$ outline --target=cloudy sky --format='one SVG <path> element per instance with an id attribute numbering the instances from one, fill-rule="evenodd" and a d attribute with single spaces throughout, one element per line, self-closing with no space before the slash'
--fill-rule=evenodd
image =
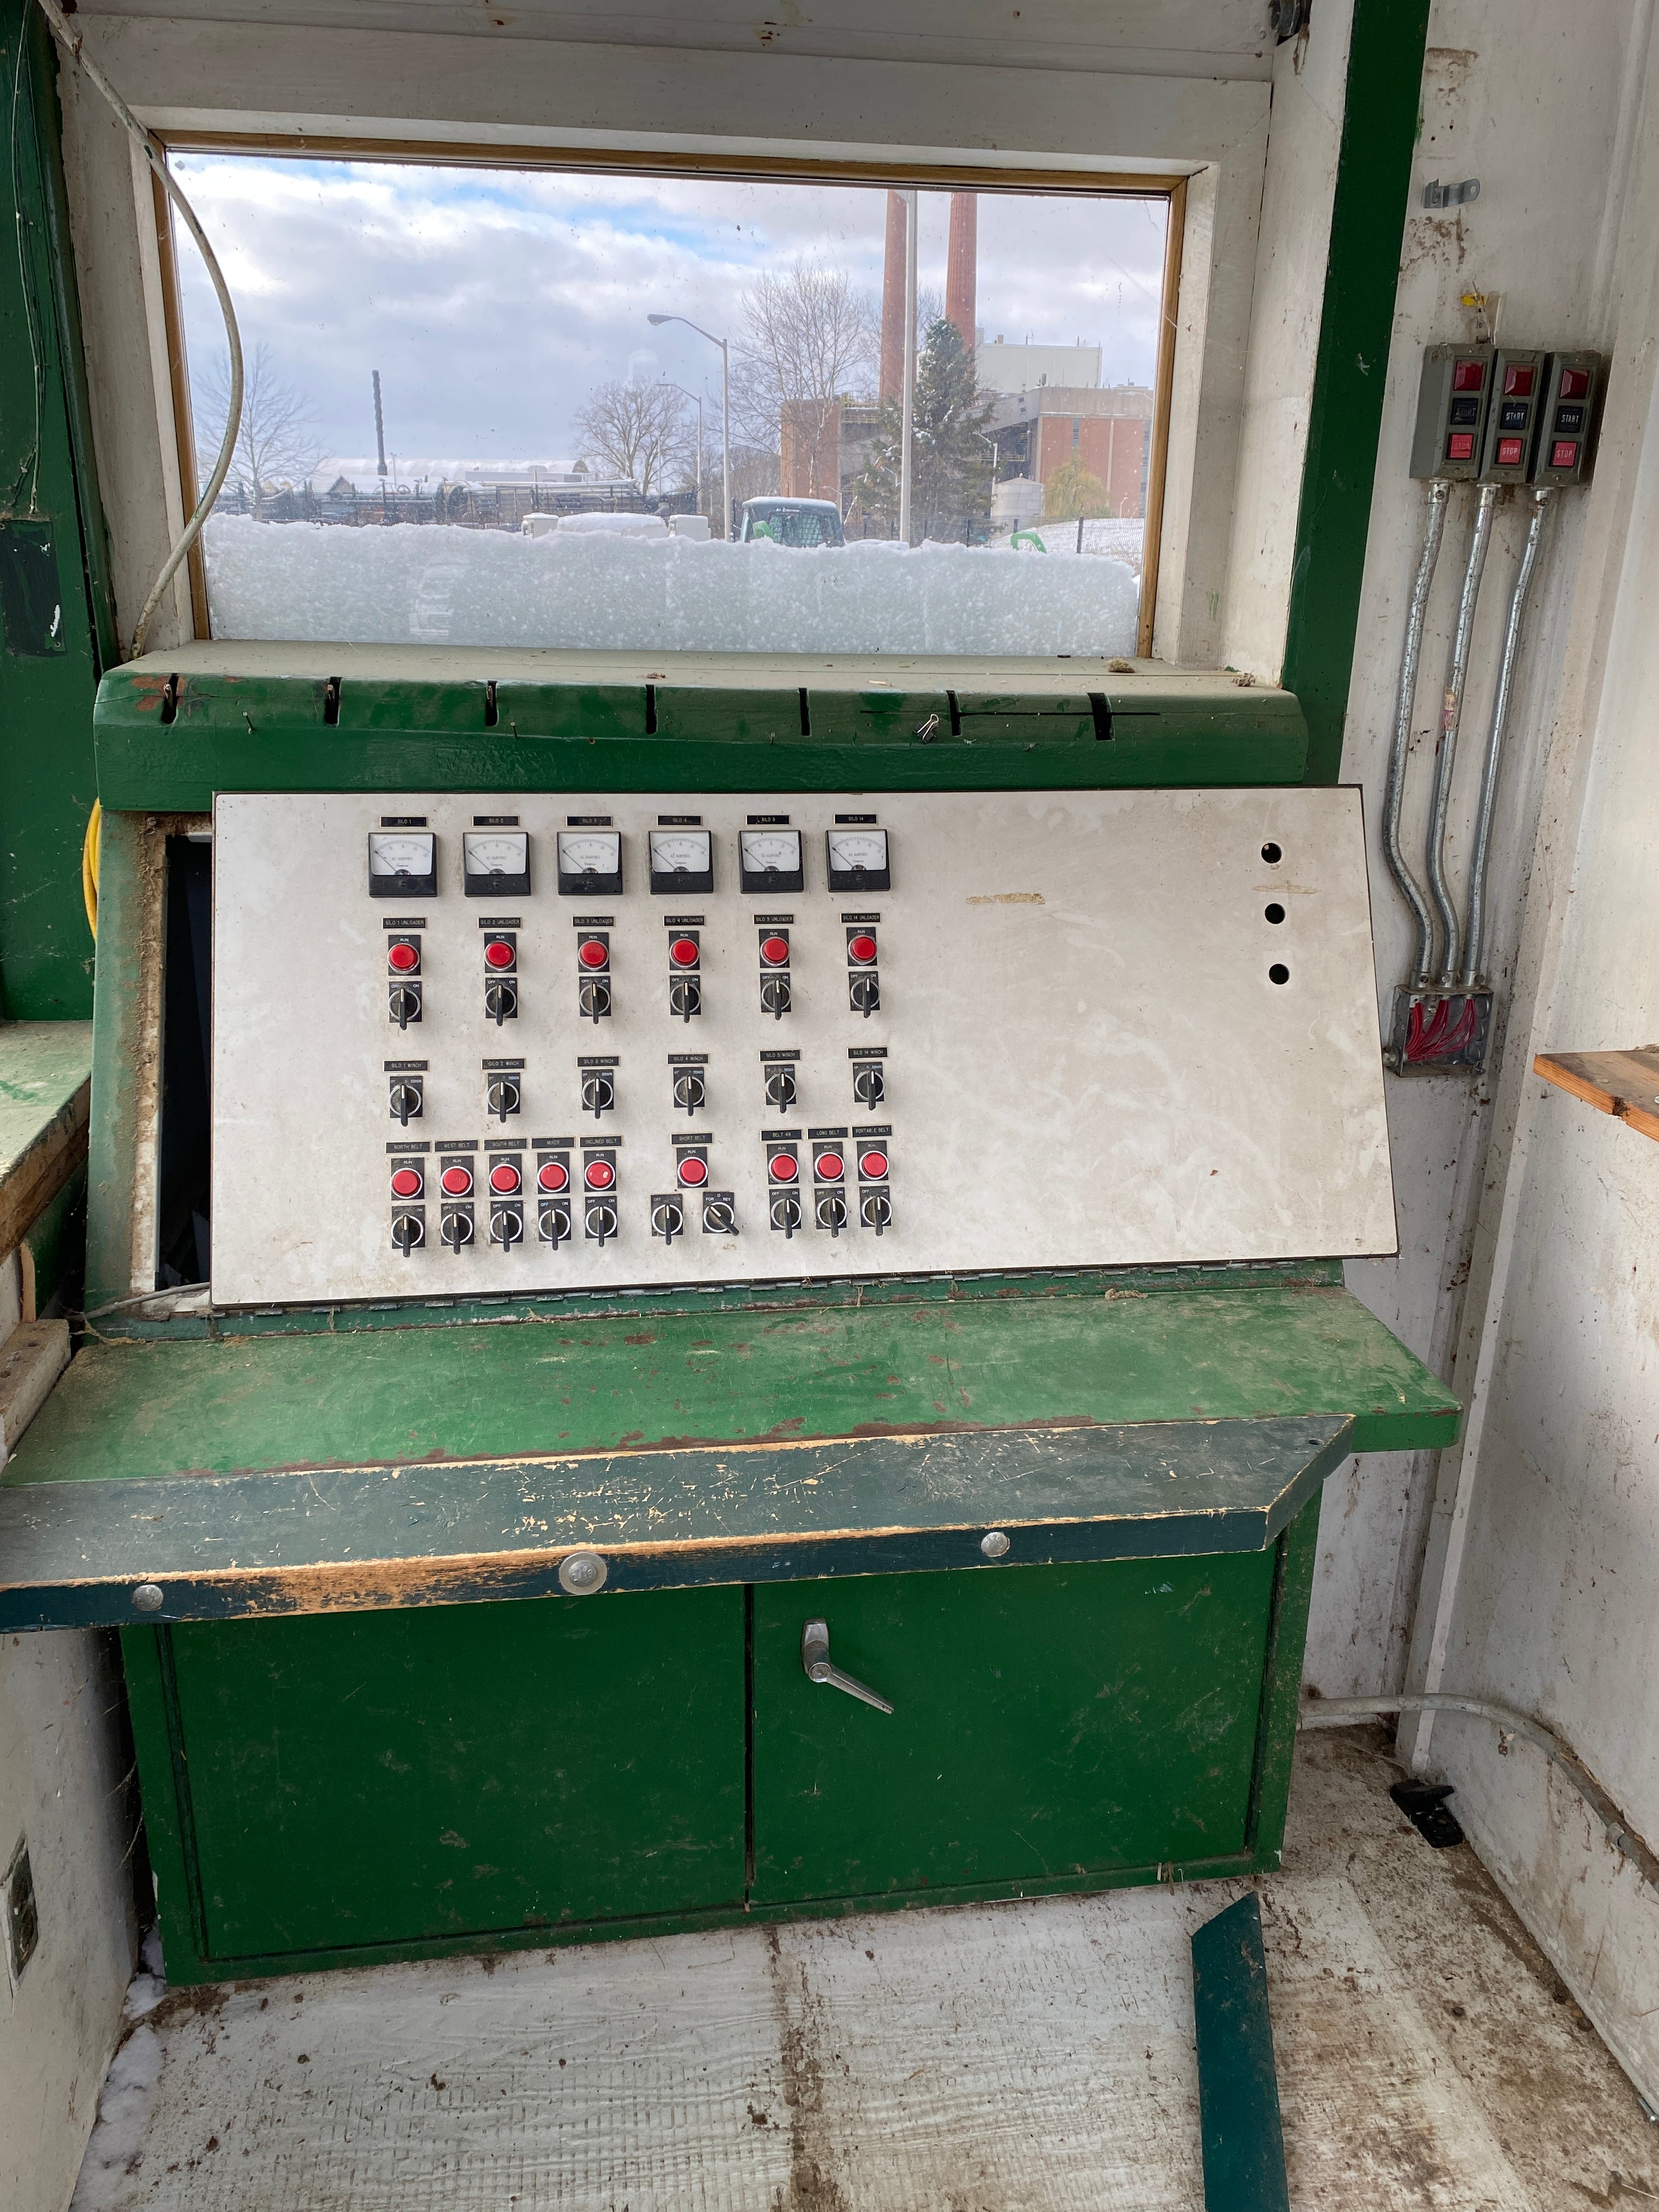
<path id="1" fill-rule="evenodd" d="M 684 314 L 720 335 L 737 333 L 744 294 L 757 275 L 811 258 L 843 270 L 874 296 L 880 286 L 885 198 L 882 190 L 192 155 L 175 156 L 174 168 L 224 264 L 246 345 L 266 342 L 274 367 L 310 400 L 320 453 L 362 456 L 374 451 L 371 370 L 382 372 L 388 452 L 460 459 L 534 459 L 567 465 L 577 447 L 572 422 L 595 385 L 610 378 L 673 381 L 708 396 L 710 437 L 718 434 L 719 356 L 688 330 L 648 326 L 647 312 Z M 1103 381 L 1151 381 L 1164 228 L 1164 203 L 985 195 L 980 198 L 978 318 L 988 339 L 1101 345 Z M 217 307 L 188 239 L 180 240 L 186 337 L 195 378 L 224 349 Z M 923 193 L 919 237 L 919 285 L 943 293 L 949 195 Z"/>

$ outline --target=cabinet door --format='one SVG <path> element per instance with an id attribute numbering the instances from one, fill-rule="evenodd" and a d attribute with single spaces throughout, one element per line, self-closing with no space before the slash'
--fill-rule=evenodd
<path id="1" fill-rule="evenodd" d="M 744 1832 L 744 1607 L 738 1588 L 587 1598 L 565 1598 L 178 1626 L 171 1632 L 178 1717 L 191 1803 L 209 1956 L 221 1960 L 687 1911 L 742 1900 Z"/>
<path id="2" fill-rule="evenodd" d="M 1223 1858 L 1245 1850 L 1275 1561 L 1269 1553 L 836 1580 L 757 1589 L 754 1626 L 754 1893 L 758 1903 L 1063 1879 Z M 803 1623 L 816 1617 L 829 1624 L 831 1662 L 892 1701 L 890 1717 L 805 1677 L 799 1652 Z"/>

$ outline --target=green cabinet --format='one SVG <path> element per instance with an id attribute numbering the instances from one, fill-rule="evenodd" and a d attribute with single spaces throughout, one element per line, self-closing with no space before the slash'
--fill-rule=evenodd
<path id="1" fill-rule="evenodd" d="M 598 1921 L 681 1915 L 742 1902 L 744 1873 L 744 1592 L 719 1587 L 591 1603 L 572 1598 L 181 1626 L 125 1636 L 140 1740 L 166 1727 L 185 1828 L 179 1868 L 204 1965 L 488 1936 Z M 162 1904 L 170 1967 L 184 1965 L 177 1897 L 163 1867 Z M 150 1762 L 146 1803 L 152 1827 L 167 1802 Z"/>
<path id="2" fill-rule="evenodd" d="M 1188 1869 L 1245 1853 L 1249 1839 L 1276 1559 L 1273 1551 L 978 1572 L 879 1577 L 764 1586 L 756 1592 L 753 1633 L 755 1903 L 770 1905 L 1028 1882 L 1036 1889 L 1175 1864 Z M 828 1623 L 832 1662 L 892 1701 L 890 1717 L 805 1676 L 801 1660 L 802 1625 L 816 1616 Z"/>

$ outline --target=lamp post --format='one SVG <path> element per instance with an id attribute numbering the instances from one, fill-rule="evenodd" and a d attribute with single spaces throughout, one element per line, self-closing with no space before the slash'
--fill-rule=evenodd
<path id="1" fill-rule="evenodd" d="M 696 491 L 697 511 L 701 514 L 703 492 L 703 402 L 701 395 L 691 392 L 670 380 L 663 380 L 665 385 L 692 401 L 697 410 Z"/>
<path id="2" fill-rule="evenodd" d="M 729 341 L 715 337 L 682 315 L 648 313 L 647 323 L 656 327 L 672 322 L 680 322 L 720 349 L 722 356 L 722 490 L 723 495 L 722 538 L 730 537 L 732 522 L 731 506 L 729 418 Z"/>

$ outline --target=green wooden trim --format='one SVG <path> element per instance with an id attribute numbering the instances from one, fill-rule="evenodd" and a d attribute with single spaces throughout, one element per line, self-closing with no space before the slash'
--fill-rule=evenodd
<path id="1" fill-rule="evenodd" d="M 1027 1565 L 1267 1549 L 1352 1448 L 1352 1420 L 1330 1417 L 837 1439 L 833 1443 L 677 1450 L 481 1465 L 471 1463 L 0 1487 L 0 1630 L 131 1622 L 135 1583 L 159 1585 L 161 1621 L 522 1599 L 557 1594 L 559 1563 L 572 1550 L 599 1550 L 610 1570 L 604 1595 L 706 1585 Z M 1002 1565 L 988 1564 L 980 1540 L 994 1527 L 1011 1539 Z"/>
<path id="2" fill-rule="evenodd" d="M 1194 1931 L 1192 1951 L 1206 2212 L 1290 2212 L 1259 1901 L 1252 1893 Z"/>
<path id="3" fill-rule="evenodd" d="M 1279 1539 L 1279 1565 L 1269 1631 L 1259 1739 L 1259 1760 L 1251 1817 L 1252 1849 L 1259 1864 L 1273 1867 L 1280 1860 L 1295 1742 L 1304 1658 L 1317 1550 L 1322 1493 L 1310 1495 Z"/>
<path id="4" fill-rule="evenodd" d="M 86 1307 L 91 1310 L 128 1295 L 132 1279 L 133 1201 L 137 1157 L 138 1074 L 143 1064 L 142 1012 L 145 965 L 143 940 L 145 830 L 143 817 L 106 815 L 102 824 L 100 868 L 99 987 L 94 1005 L 89 1144 Z"/>
<path id="5" fill-rule="evenodd" d="M 1429 0 L 1353 0 L 1346 97 L 1297 528 L 1282 680 L 1301 700 L 1310 730 L 1307 781 L 1334 783 L 1340 771 L 1411 168 L 1417 131 Z"/>
<path id="6" fill-rule="evenodd" d="M 165 1628 L 126 1626 L 119 1638 L 136 1754 L 143 1788 L 144 1831 L 166 1940 L 197 1969 L 193 1978 L 207 1978 L 205 1928 L 196 1860 L 187 1768 L 177 1728 L 176 1699 L 170 1695 L 171 1658 L 168 1632 Z M 174 1960 L 169 1956 L 167 1971 L 173 1979 Z"/>

